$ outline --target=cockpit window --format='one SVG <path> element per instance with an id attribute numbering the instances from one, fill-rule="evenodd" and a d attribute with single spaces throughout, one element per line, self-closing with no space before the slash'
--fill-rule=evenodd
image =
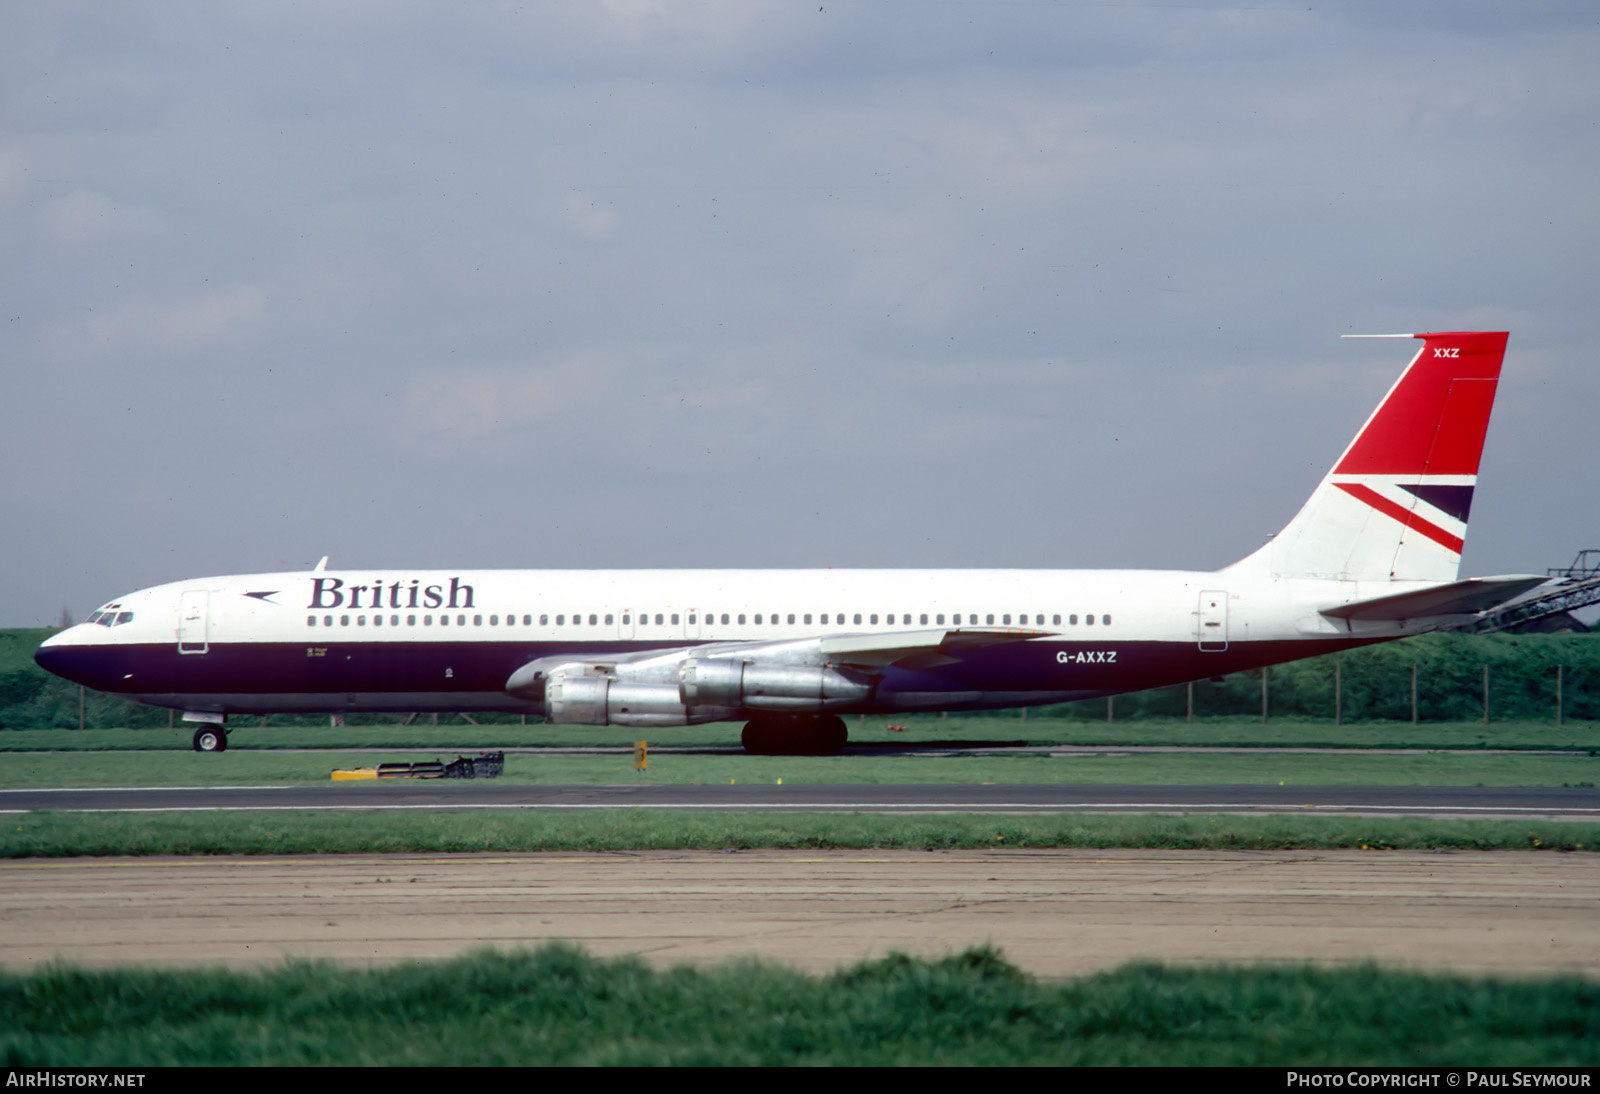
<path id="1" fill-rule="evenodd" d="M 128 623 L 132 621 L 134 617 L 134 613 L 130 611 L 118 612 L 113 625 L 120 625 Z"/>

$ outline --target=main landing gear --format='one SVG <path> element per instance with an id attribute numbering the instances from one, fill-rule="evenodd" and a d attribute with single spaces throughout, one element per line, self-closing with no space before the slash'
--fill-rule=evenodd
<path id="1" fill-rule="evenodd" d="M 196 731 L 193 738 L 193 749 L 198 752 L 221 752 L 227 749 L 227 731 L 223 726 L 214 724 L 203 724 Z"/>
<path id="2" fill-rule="evenodd" d="M 844 721 L 836 715 L 762 715 L 754 718 L 746 724 L 741 738 L 744 749 L 749 753 L 757 755 L 830 755 L 838 753 L 848 741 L 848 733 Z"/>

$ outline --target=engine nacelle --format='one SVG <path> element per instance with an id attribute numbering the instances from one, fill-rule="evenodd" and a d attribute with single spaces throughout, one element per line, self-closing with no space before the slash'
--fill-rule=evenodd
<path id="1" fill-rule="evenodd" d="M 855 678 L 832 666 L 776 664 L 744 661 L 731 658 L 691 658 L 684 662 L 679 675 L 679 697 L 684 706 L 718 706 L 780 711 L 819 711 L 865 701 L 872 697 L 873 683 Z"/>
<path id="2" fill-rule="evenodd" d="M 561 666 L 550 673 L 545 684 L 545 706 L 551 722 L 561 724 L 649 726 L 686 725 L 692 716 L 679 699 L 678 689 L 669 685 L 632 683 L 618 680 L 607 674 L 596 674 L 586 665 Z M 693 720 L 713 720 L 704 717 Z"/>
<path id="3" fill-rule="evenodd" d="M 813 714 L 871 700 L 875 685 L 873 678 L 809 661 L 821 651 L 798 644 L 777 652 L 777 657 L 793 657 L 793 663 L 778 659 L 749 662 L 731 657 L 673 655 L 632 661 L 532 661 L 515 671 L 505 684 L 508 694 L 537 703 L 553 723 L 586 725 L 673 726 L 731 719 L 747 710 Z"/>

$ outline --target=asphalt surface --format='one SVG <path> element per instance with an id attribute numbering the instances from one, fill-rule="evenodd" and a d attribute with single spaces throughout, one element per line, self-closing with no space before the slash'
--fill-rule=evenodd
<path id="1" fill-rule="evenodd" d="M 29 789 L 0 790 L 0 812 L 15 813 L 37 810 L 88 811 L 297 810 L 657 809 L 840 813 L 1299 813 L 1310 812 L 1437 817 L 1528 817 L 1600 821 L 1600 789 L 1589 787 L 1445 787 L 1217 785 L 897 785 L 873 784 L 529 786 L 486 780 L 400 780 L 378 783 L 244 787 Z"/>

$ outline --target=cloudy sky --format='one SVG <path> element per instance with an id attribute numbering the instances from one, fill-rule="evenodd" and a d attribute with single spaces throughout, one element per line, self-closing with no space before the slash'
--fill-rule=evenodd
<path id="1" fill-rule="evenodd" d="M 1339 334 L 1472 328 L 1513 332 L 1462 572 L 1541 572 L 1600 542 L 1596 479 L 1600 262 L 1600 15 L 1590 0 L 1376 0 L 1346 3 L 1036 2 L 548 2 L 62 3 L 0 7 L 0 460 L 0 626 L 43 625 L 137 587 L 206 574 L 304 568 L 325 554 L 347 567 L 852 566 L 1219 567 L 1249 552 L 1286 522 L 1411 355 L 1410 343 L 1340 341 Z"/>

